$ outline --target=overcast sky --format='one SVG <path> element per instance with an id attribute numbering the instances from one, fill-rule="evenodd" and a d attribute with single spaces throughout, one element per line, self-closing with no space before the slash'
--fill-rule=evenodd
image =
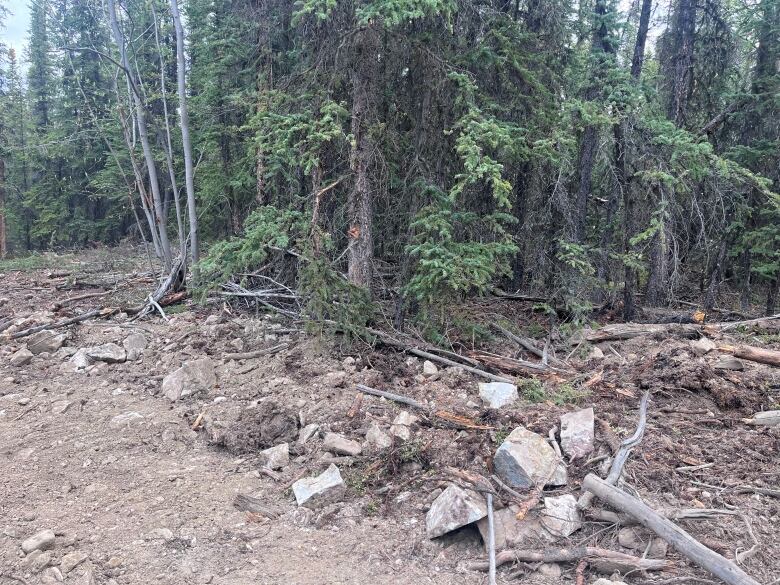
<path id="1" fill-rule="evenodd" d="M 0 33 L 5 44 L 15 49 L 20 57 L 22 56 L 22 51 L 28 31 L 29 23 L 29 0 L 7 0 L 6 4 L 8 8 L 9 12 L 5 25 L 5 29 Z"/>

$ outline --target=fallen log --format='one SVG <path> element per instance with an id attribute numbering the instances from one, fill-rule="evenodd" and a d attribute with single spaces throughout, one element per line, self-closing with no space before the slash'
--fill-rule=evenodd
<path id="1" fill-rule="evenodd" d="M 288 343 L 283 343 L 272 347 L 248 352 L 230 353 L 224 354 L 223 358 L 226 360 L 241 360 L 252 359 L 263 356 L 274 354 L 288 347 Z"/>
<path id="2" fill-rule="evenodd" d="M 591 343 L 595 343 L 609 341 L 622 341 L 631 339 L 642 336 L 657 335 L 677 336 L 691 339 L 699 336 L 701 331 L 701 326 L 690 324 L 678 324 L 627 324 L 609 325 L 585 334 L 583 339 Z"/>
<path id="3" fill-rule="evenodd" d="M 469 357 L 492 368 L 514 374 L 536 374 L 550 372 L 551 368 L 541 363 L 536 363 L 503 356 L 495 355 L 480 351 L 469 351 Z"/>
<path id="4" fill-rule="evenodd" d="M 581 487 L 615 509 L 634 517 L 641 524 L 655 533 L 694 563 L 730 585 L 759 585 L 758 581 L 751 577 L 735 564 L 702 544 L 676 524 L 659 514 L 642 501 L 611 485 L 593 474 L 587 474 Z"/>
<path id="5" fill-rule="evenodd" d="M 735 356 L 735 357 L 780 368 L 780 351 L 768 349 L 745 345 L 736 346 L 730 345 L 721 345 L 717 347 L 718 350 Z"/>
<path id="6" fill-rule="evenodd" d="M 54 303 L 52 307 L 52 311 L 58 311 L 66 305 L 83 300 L 94 298 L 102 297 L 116 292 L 116 288 L 114 290 L 99 292 L 88 293 L 60 300 Z"/>
<path id="7" fill-rule="evenodd" d="M 512 549 L 502 551 L 496 555 L 496 566 L 514 562 L 542 562 L 546 563 L 567 562 L 576 562 L 584 559 L 598 570 L 607 573 L 618 571 L 622 573 L 650 570 L 663 570 L 671 568 L 671 563 L 663 559 L 651 559 L 635 557 L 631 555 L 597 547 L 582 547 L 565 547 L 540 550 Z M 467 569 L 485 571 L 489 569 L 489 563 L 485 561 L 475 561 L 467 565 Z"/>
<path id="8" fill-rule="evenodd" d="M 79 323 L 97 317 L 108 317 L 119 311 L 115 308 L 105 308 L 90 311 L 81 315 L 50 324 L 33 327 L 14 333 L 9 336 L 10 339 L 17 339 L 25 337 L 44 330 L 58 329 L 69 325 Z"/>

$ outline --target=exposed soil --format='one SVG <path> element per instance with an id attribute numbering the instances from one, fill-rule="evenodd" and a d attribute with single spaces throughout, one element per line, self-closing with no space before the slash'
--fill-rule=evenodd
<path id="1" fill-rule="evenodd" d="M 780 407 L 780 370 L 744 361 L 744 371 L 714 370 L 715 355 L 696 357 L 688 340 L 642 338 L 600 346 L 605 358 L 587 359 L 589 348 L 581 347 L 569 361 L 577 377 L 548 384 L 548 400 L 496 412 L 478 407 L 477 379 L 455 367 L 429 377 L 422 376 L 422 362 L 399 353 L 308 337 L 287 323 L 225 307 L 206 308 L 190 303 L 169 308 L 169 323 L 155 317 L 132 323 L 122 318 L 89 321 L 69 328 L 66 346 L 77 348 L 122 341 L 132 333 L 144 333 L 150 344 L 139 361 L 91 366 L 88 372 L 77 372 L 64 356 L 36 356 L 27 366 L 13 367 L 8 358 L 25 343 L 5 341 L 0 354 L 0 583 L 57 583 L 60 562 L 67 553 L 84 552 L 87 558 L 63 578 L 65 583 L 363 584 L 484 584 L 485 574 L 463 570 L 464 561 L 485 557 L 479 532 L 469 527 L 433 542 L 425 536 L 425 513 L 444 483 L 447 465 L 488 475 L 496 442 L 519 423 L 545 436 L 561 414 L 580 405 L 593 405 L 600 425 L 597 454 L 608 453 L 608 443 L 632 433 L 643 388 L 653 392 L 647 432 L 626 467 L 625 481 L 654 507 L 715 508 L 737 512 L 711 519 L 680 521 L 689 532 L 728 557 L 753 547 L 748 524 L 760 545 L 741 566 L 762 584 L 780 579 L 780 498 L 737 491 L 737 485 L 780 489 L 780 431 L 745 425 L 741 420 L 759 410 Z M 71 276 L 49 278 L 50 268 L 0 275 L 0 317 L 26 318 L 29 326 L 74 315 L 90 308 L 142 299 L 152 287 L 152 279 L 134 272 L 132 263 L 94 252 L 57 265 Z M 397 404 L 367 396 L 355 410 L 355 383 L 364 383 L 433 404 L 493 430 L 465 429 L 424 415 L 410 441 L 380 454 L 367 449 L 359 457 L 334 457 L 323 451 L 321 437 L 296 446 L 299 429 L 310 422 L 362 442 L 373 420 L 386 430 L 400 410 Z M 297 507 L 289 487 L 295 479 L 320 473 L 335 459 L 349 488 L 343 501 L 315 511 Z M 161 380 L 183 362 L 208 356 L 216 362 L 217 386 L 211 391 L 173 403 L 161 394 Z M 620 551 L 616 526 L 590 521 L 560 544 L 592 544 Z M 499 582 L 572 583 L 575 567 L 563 564 L 561 577 L 538 573 L 536 565 L 521 565 L 500 571 Z M 275 480 L 258 471 L 257 451 L 285 441 L 291 442 L 291 460 Z M 681 575 L 707 576 L 670 550 L 674 574 L 626 576 L 628 583 L 645 583 Z M 48 553 L 24 556 L 19 544 L 44 528 L 56 532 L 55 545 Z M 579 493 L 579 483 L 587 472 L 603 473 L 600 462 L 577 461 L 569 465 L 569 485 L 550 494 Z M 51 313 L 53 303 L 101 289 L 108 275 L 117 282 L 122 295 L 85 299 Z M 290 348 L 252 360 L 224 361 L 223 354 L 272 346 L 284 340 Z M 515 303 L 492 304 L 522 326 L 531 317 Z M 239 493 L 258 499 L 265 512 L 234 507 Z M 743 340 L 772 347 L 773 338 L 744 333 Z M 142 415 L 117 425 L 115 416 L 129 413 Z M 492 349 L 505 355 L 515 351 L 498 341 Z"/>

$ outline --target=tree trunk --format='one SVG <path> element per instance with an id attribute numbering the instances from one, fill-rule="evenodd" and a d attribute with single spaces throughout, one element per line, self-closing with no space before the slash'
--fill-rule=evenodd
<path id="1" fill-rule="evenodd" d="M 5 258 L 7 254 L 7 244 L 6 221 L 5 207 L 6 203 L 5 188 L 5 161 L 0 157 L 0 259 Z"/>
<path id="2" fill-rule="evenodd" d="M 636 40 L 631 63 L 631 76 L 635 79 L 639 79 L 642 69 L 644 58 L 647 37 L 652 7 L 652 0 L 642 0 L 642 4 Z"/>
<path id="3" fill-rule="evenodd" d="M 709 282 L 704 302 L 704 308 L 705 312 L 710 312 L 715 307 L 719 288 L 723 272 L 723 266 L 726 260 L 727 246 L 726 238 L 724 237 L 721 242 L 711 270 Z"/>
<path id="4" fill-rule="evenodd" d="M 768 316 L 775 314 L 776 301 L 778 292 L 778 287 L 780 283 L 780 279 L 776 278 L 770 281 L 767 292 L 766 310 L 765 313 Z"/>
<path id="5" fill-rule="evenodd" d="M 353 96 L 351 123 L 353 142 L 351 157 L 351 167 L 354 174 L 354 183 L 348 197 L 349 231 L 348 275 L 350 283 L 370 290 L 372 277 L 373 239 L 372 229 L 373 199 L 375 186 L 371 170 L 373 153 L 375 147 L 371 129 L 376 117 L 377 82 L 376 77 L 378 67 L 377 58 L 380 49 L 378 31 L 372 26 L 368 26 L 359 33 L 355 50 L 356 60 L 352 76 L 352 88 Z"/>
<path id="6" fill-rule="evenodd" d="M 660 306 L 666 303 L 668 298 L 668 250 L 667 235 L 665 231 L 665 222 L 663 219 L 657 233 L 653 237 L 651 242 L 650 259 L 650 269 L 645 297 L 645 302 L 650 306 Z"/>
<path id="7" fill-rule="evenodd" d="M 676 126 L 682 127 L 685 121 L 688 99 L 692 83 L 692 75 L 696 19 L 696 0 L 680 0 L 676 8 L 672 25 L 673 42 L 671 92 L 668 110 L 668 118 L 674 122 Z"/>
<path id="8" fill-rule="evenodd" d="M 177 79 L 179 99 L 179 112 L 181 127 L 182 142 L 185 166 L 185 185 L 186 189 L 190 236 L 190 251 L 193 267 L 193 275 L 196 281 L 198 277 L 199 248 L 197 211 L 194 184 L 194 170 L 190 132 L 186 88 L 184 41 L 184 32 L 179 11 L 177 0 L 170 0 L 171 8 L 176 35 L 177 61 Z"/>

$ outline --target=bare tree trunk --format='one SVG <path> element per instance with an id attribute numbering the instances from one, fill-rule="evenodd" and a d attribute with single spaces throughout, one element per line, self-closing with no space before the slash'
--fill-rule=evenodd
<path id="1" fill-rule="evenodd" d="M 631 76 L 635 79 L 639 79 L 642 69 L 644 58 L 647 37 L 652 7 L 652 0 L 642 0 L 642 4 L 639 23 L 637 32 L 637 36 L 633 53 L 631 67 Z"/>
<path id="2" fill-rule="evenodd" d="M 198 275 L 199 249 L 197 213 L 194 184 L 194 171 L 187 102 L 185 67 L 184 40 L 184 32 L 179 11 L 177 0 L 170 0 L 171 9 L 176 33 L 177 59 L 177 76 L 179 99 L 179 110 L 185 167 L 185 179 L 190 235 L 190 250 L 193 266 L 193 275 L 197 281 Z"/>
<path id="3" fill-rule="evenodd" d="M 771 280 L 768 286 L 767 294 L 766 309 L 765 314 L 768 316 L 775 314 L 776 303 L 779 285 L 780 285 L 780 279 L 776 278 Z"/>
<path id="4" fill-rule="evenodd" d="M 150 186 L 152 193 L 155 218 L 155 224 L 159 237 L 160 250 L 165 270 L 170 271 L 172 264 L 172 256 L 167 231 L 167 223 L 163 211 L 163 205 L 156 165 L 148 136 L 145 107 L 139 94 L 138 85 L 130 67 L 125 44 L 125 39 L 118 24 L 115 0 L 107 0 L 108 13 L 113 36 L 120 54 L 120 62 L 131 88 L 131 92 L 135 106 L 135 117 L 149 177 Z"/>
<path id="5" fill-rule="evenodd" d="M 668 264 L 668 245 L 666 229 L 666 221 L 662 217 L 657 233 L 652 237 L 650 248 L 650 269 L 645 296 L 645 302 L 650 306 L 659 306 L 665 304 L 668 299 L 668 275 L 669 271 Z"/>
<path id="6" fill-rule="evenodd" d="M 704 308 L 705 312 L 711 311 L 715 306 L 718 292 L 723 271 L 723 264 L 725 263 L 727 250 L 727 242 L 724 236 L 721 242 L 710 273 L 710 278 L 704 302 Z"/>
<path id="7" fill-rule="evenodd" d="M 7 254 L 7 244 L 6 221 L 5 207 L 6 203 L 5 176 L 5 161 L 0 157 L 0 258 L 5 258 Z"/>
<path id="8" fill-rule="evenodd" d="M 373 200 L 375 186 L 371 172 L 371 166 L 374 148 L 374 142 L 370 132 L 376 117 L 376 78 L 378 67 L 377 59 L 379 52 L 379 35 L 374 26 L 367 26 L 358 36 L 355 52 L 356 60 L 352 75 L 353 95 L 351 127 L 354 143 L 351 155 L 351 166 L 355 177 L 353 187 L 348 196 L 349 232 L 348 277 L 351 283 L 369 290 L 372 282 L 373 238 L 372 228 Z"/>
<path id="9" fill-rule="evenodd" d="M 679 127 L 683 127 L 686 117 L 688 99 L 692 82 L 692 74 L 696 20 L 696 0 L 679 0 L 674 16 L 673 25 L 672 85 L 668 111 L 668 117 Z"/>

